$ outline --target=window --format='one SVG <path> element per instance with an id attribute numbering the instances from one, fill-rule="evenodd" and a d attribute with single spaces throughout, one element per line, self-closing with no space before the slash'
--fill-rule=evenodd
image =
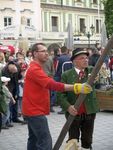
<path id="1" fill-rule="evenodd" d="M 82 2 L 82 0 L 75 0 L 78 2 Z"/>
<path id="2" fill-rule="evenodd" d="M 10 17 L 5 17 L 4 20 L 4 25 L 5 27 L 11 25 L 12 25 L 12 18 Z"/>
<path id="3" fill-rule="evenodd" d="M 53 2 L 54 4 L 54 0 L 49 0 L 49 2 Z"/>
<path id="4" fill-rule="evenodd" d="M 31 19 L 29 18 L 27 18 L 27 26 L 31 26 Z"/>
<path id="5" fill-rule="evenodd" d="M 84 18 L 80 18 L 80 33 L 84 33 L 85 20 Z"/>
<path id="6" fill-rule="evenodd" d="M 80 3 L 84 1 L 80 0 L 75 0 L 75 3 L 78 2 Z"/>
<path id="7" fill-rule="evenodd" d="M 96 33 L 100 33 L 101 22 L 102 21 L 97 19 L 96 22 Z"/>
<path id="8" fill-rule="evenodd" d="M 97 4 L 97 0 L 93 0 L 93 4 Z"/>
<path id="9" fill-rule="evenodd" d="M 52 16 L 52 31 L 58 32 L 58 17 Z"/>

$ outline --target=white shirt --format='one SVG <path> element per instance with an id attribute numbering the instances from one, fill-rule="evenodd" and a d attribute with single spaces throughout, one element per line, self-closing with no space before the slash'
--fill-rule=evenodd
<path id="1" fill-rule="evenodd" d="M 78 76 L 79 74 L 79 73 L 81 70 L 75 67 L 74 66 L 76 73 L 77 71 Z M 83 69 L 82 71 L 84 71 Z"/>

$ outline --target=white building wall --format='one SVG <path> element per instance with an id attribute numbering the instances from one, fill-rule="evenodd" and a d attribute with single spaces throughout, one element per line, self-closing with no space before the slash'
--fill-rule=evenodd
<path id="1" fill-rule="evenodd" d="M 47 8 L 40 8 L 40 1 L 42 0 L 31 0 L 33 1 L 29 3 L 24 1 L 23 3 L 21 0 L 0 0 L 0 30 L 2 30 L 3 32 L 4 24 L 3 22 L 4 16 L 11 16 L 13 19 L 13 26 L 17 27 L 9 30 L 7 28 L 7 32 L 11 32 L 10 31 L 14 34 L 16 39 L 17 39 L 20 33 L 22 33 L 22 36 L 25 37 L 33 37 L 45 39 L 45 38 L 48 40 L 56 39 L 57 40 L 62 38 L 63 41 L 66 36 L 67 36 L 67 32 L 65 32 L 64 24 L 64 20 L 65 18 L 65 27 L 67 27 L 69 19 L 69 14 L 72 14 L 72 20 L 73 32 L 78 32 L 80 28 L 79 20 L 81 16 L 82 17 L 85 18 L 86 25 L 87 27 L 87 31 L 89 31 L 90 27 L 93 23 L 94 27 L 96 24 L 96 19 L 100 18 L 102 21 L 103 23 L 104 19 L 104 14 L 103 14 L 98 15 L 98 13 L 97 5 L 90 4 L 90 2 L 93 0 L 83 0 L 83 2 L 85 1 L 86 2 L 85 6 L 88 8 L 94 8 L 94 10 L 97 10 L 97 12 L 92 13 L 88 12 L 80 12 L 80 11 L 76 9 L 77 7 L 84 8 L 84 3 L 79 3 L 77 4 L 76 0 L 75 2 L 75 6 L 73 6 L 72 0 L 69 0 L 69 4 L 70 8 L 73 7 L 75 7 L 75 10 L 67 10 L 60 7 L 60 5 L 59 4 L 60 9 Z M 58 18 L 58 24 L 59 32 L 52 32 L 52 28 L 51 19 L 52 16 L 57 16 Z M 22 17 L 29 18 L 33 19 L 32 20 L 33 29 L 32 27 L 26 28 L 25 24 L 22 24 Z M 55 5 L 57 0 L 47 0 L 46 2 L 50 3 Z M 47 21 L 44 20 L 44 12 L 47 12 L 47 17 L 46 19 Z M 63 6 L 66 6 L 66 0 L 63 0 Z M 67 17 L 63 18 L 63 13 L 67 14 L 66 15 L 66 16 Z M 45 28 L 45 23 L 47 26 L 47 31 Z M 99 35 L 95 35 L 95 37 L 97 36 Z M 34 29 L 36 30 L 31 30 Z"/>
<path id="2" fill-rule="evenodd" d="M 30 2 L 18 0 L 11 0 L 13 1 L 7 0 L 0 0 L 0 25 L 1 33 L 0 37 L 3 38 L 5 34 L 5 38 L 9 36 L 9 35 L 10 34 L 6 35 L 6 31 L 7 33 L 11 32 L 14 38 L 17 39 L 19 38 L 19 35 L 22 35 L 22 37 L 27 38 L 31 37 L 32 38 L 36 38 L 39 31 L 40 33 L 42 29 L 41 13 L 40 2 L 40 0 L 33 0 Z M 8 26 L 4 27 L 4 17 L 12 17 L 12 26 Z M 26 21 L 27 18 L 31 19 L 31 26 L 27 26 Z M 7 31 L 5 30 L 6 28 L 7 30 Z"/>
<path id="3" fill-rule="evenodd" d="M 56 7 L 58 8 L 55 8 L 55 4 L 57 0 L 55 0 L 55 3 L 49 7 L 49 4 L 52 4 L 49 0 L 45 2 L 45 7 L 46 6 L 45 9 L 43 5 L 42 9 L 42 13 L 47 12 L 51 15 L 47 16 L 49 17 L 46 23 L 47 24 L 49 24 L 49 32 L 47 29 L 46 32 L 48 32 L 48 36 L 46 36 L 46 40 L 48 37 L 48 41 L 51 36 L 49 36 L 49 34 L 53 34 L 53 38 L 49 40 L 52 40 L 54 38 L 58 39 L 58 35 L 59 35 L 59 39 L 61 34 L 65 36 L 62 36 L 62 41 L 64 37 L 65 39 L 67 35 L 67 33 L 65 31 L 63 23 L 65 22 L 65 26 L 67 27 L 69 20 L 69 15 L 72 14 L 72 20 L 73 34 L 78 34 L 77 38 L 79 38 L 81 40 L 86 40 L 87 42 L 87 36 L 82 33 L 81 35 L 83 36 L 79 36 L 80 32 L 80 18 L 84 18 L 85 20 L 86 32 L 90 31 L 90 28 L 92 24 L 96 27 L 96 19 L 101 19 L 103 23 L 104 21 L 104 13 L 100 12 L 100 17 L 98 17 L 98 5 L 92 3 L 92 0 L 82 0 L 82 2 L 78 2 L 75 0 L 75 3 L 73 3 L 73 0 L 68 0 L 68 6 L 67 4 L 66 6 L 67 2 L 66 0 L 63 0 L 63 4 L 62 8 L 59 2 L 59 6 L 57 5 Z M 52 26 L 51 25 L 51 16 L 57 16 L 59 21 L 58 23 L 59 31 L 57 34 L 51 30 Z M 95 32 L 93 36 L 91 36 L 91 40 L 98 41 L 99 39 L 100 34 L 96 33 L 95 35 Z M 103 9 L 102 3 L 100 7 L 102 11 L 102 7 Z M 63 16 L 64 12 L 66 17 L 64 18 L 63 19 L 64 14 Z M 45 19 L 42 16 L 43 20 Z M 74 8 L 75 6 L 75 10 Z M 88 10 L 89 8 L 89 12 Z M 47 7 L 46 5 L 47 4 Z M 78 9 L 79 8 L 81 9 Z M 43 26 L 44 28 L 44 25 Z M 43 36 L 42 37 L 43 39 Z"/>
<path id="4" fill-rule="evenodd" d="M 17 39 L 20 33 L 20 31 L 21 19 L 20 6 L 20 0 L 16 0 L 14 5 L 15 7 L 16 12 L 15 17 L 14 24 L 17 28 L 16 38 L 15 36 L 16 40 Z"/>
<path id="5" fill-rule="evenodd" d="M 32 9 L 35 13 L 33 16 L 33 24 L 37 30 L 38 31 L 42 31 L 42 26 L 41 17 L 41 13 L 40 0 L 33 0 L 33 9 Z"/>
<path id="6" fill-rule="evenodd" d="M 51 31 L 51 21 L 49 20 L 51 20 L 50 16 L 50 12 L 47 12 L 47 19 L 48 21 L 43 23 L 47 24 L 47 32 Z"/>

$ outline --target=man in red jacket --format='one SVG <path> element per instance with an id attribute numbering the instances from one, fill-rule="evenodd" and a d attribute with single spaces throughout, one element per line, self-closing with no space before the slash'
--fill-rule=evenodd
<path id="1" fill-rule="evenodd" d="M 28 123 L 28 127 L 29 135 L 27 146 L 27 150 L 52 150 L 52 141 L 48 125 L 47 119 L 45 115 L 49 115 L 50 109 L 49 90 L 64 91 L 73 91 L 76 93 L 84 93 L 86 94 L 91 92 L 92 88 L 88 85 L 86 83 L 82 84 L 76 84 L 72 85 L 68 84 L 64 84 L 59 82 L 54 81 L 52 78 L 48 77 L 44 71 L 43 68 L 44 63 L 46 62 L 48 58 L 48 54 L 46 46 L 42 43 L 35 43 L 32 48 L 33 60 L 30 64 L 26 72 L 24 87 L 23 97 L 22 106 L 22 110 L 23 114 L 26 118 Z M 73 108 L 73 113 L 77 115 L 77 110 Z"/>

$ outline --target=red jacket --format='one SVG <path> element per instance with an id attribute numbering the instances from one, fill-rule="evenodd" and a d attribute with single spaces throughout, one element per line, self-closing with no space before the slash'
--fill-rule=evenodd
<path id="1" fill-rule="evenodd" d="M 30 116 L 42 115 L 46 115 L 49 114 L 50 110 L 49 88 L 50 89 L 61 91 L 64 91 L 64 85 L 63 83 L 59 83 L 55 81 L 51 78 L 46 75 L 42 68 L 37 62 L 33 61 L 30 64 L 26 73 L 25 81 L 24 86 L 23 96 L 22 105 L 22 109 L 23 115 Z"/>

